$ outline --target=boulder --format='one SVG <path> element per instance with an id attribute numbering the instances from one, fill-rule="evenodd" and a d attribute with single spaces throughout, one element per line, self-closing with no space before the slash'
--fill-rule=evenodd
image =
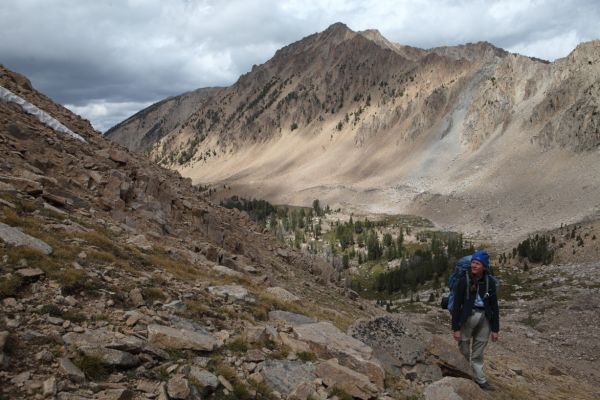
<path id="1" fill-rule="evenodd" d="M 42 387 L 42 393 L 44 397 L 54 397 L 57 391 L 56 377 L 52 376 L 44 381 Z"/>
<path id="2" fill-rule="evenodd" d="M 345 334 L 329 322 L 317 322 L 319 323 L 305 324 L 294 326 L 293 330 L 296 334 L 298 340 L 304 341 L 310 345 L 312 351 L 318 354 L 322 357 L 333 357 L 338 359 L 339 363 L 351 369 L 361 373 L 369 377 L 370 381 L 380 388 L 384 387 L 385 372 L 380 362 L 373 357 L 373 352 L 371 348 L 362 342 L 352 337 Z"/>
<path id="3" fill-rule="evenodd" d="M 204 390 L 205 394 L 215 391 L 219 385 L 219 381 L 217 376 L 208 371 L 203 369 L 196 366 L 192 366 L 187 376 L 194 381 L 192 382 L 199 384 Z"/>
<path id="4" fill-rule="evenodd" d="M 137 288 L 135 288 L 129 291 L 129 297 L 132 303 L 137 307 L 139 307 L 145 305 L 145 302 L 142 293 L 141 289 Z"/>
<path id="5" fill-rule="evenodd" d="M 425 387 L 424 394 L 426 400 L 490 400 L 491 398 L 488 394 L 481 390 L 476 383 L 468 379 L 452 377 L 445 377 L 442 379 L 432 383 Z"/>
<path id="6" fill-rule="evenodd" d="M 152 243 L 148 241 L 144 234 L 140 234 L 129 238 L 130 239 L 127 239 L 126 243 L 133 245 L 143 250 L 147 251 L 151 251 L 153 247 Z"/>
<path id="7" fill-rule="evenodd" d="M 314 365 L 299 361 L 281 360 L 267 360 L 263 363 L 261 373 L 269 387 L 285 396 L 287 396 L 295 390 L 300 385 L 306 382 L 313 382 L 316 377 L 314 370 Z"/>
<path id="8" fill-rule="evenodd" d="M 472 370 L 469 363 L 460 352 L 455 342 L 451 339 L 445 340 L 437 335 L 431 336 L 431 338 L 427 346 L 428 351 L 441 369 L 444 376 L 449 376 L 472 379 Z M 451 337 L 449 333 L 447 337 Z"/>
<path id="9" fill-rule="evenodd" d="M 300 300 L 300 298 L 283 288 L 279 287 L 270 287 L 266 289 L 266 292 L 277 299 L 284 302 L 296 302 Z"/>
<path id="10" fill-rule="evenodd" d="M 67 376 L 71 381 L 76 382 L 82 382 L 85 380 L 85 376 L 83 372 L 79 368 L 73 364 L 69 358 L 64 357 L 59 359 L 59 367 L 63 374 Z"/>
<path id="11" fill-rule="evenodd" d="M 216 265 L 212 268 L 215 273 L 222 275 L 234 277 L 243 277 L 243 274 L 239 272 L 225 266 L 221 265 Z"/>
<path id="12" fill-rule="evenodd" d="M 277 321 L 281 321 L 288 325 L 295 326 L 299 325 L 316 323 L 318 321 L 314 319 L 301 314 L 294 313 L 280 310 L 269 311 L 269 320 Z"/>
<path id="13" fill-rule="evenodd" d="M 18 270 L 15 272 L 26 280 L 30 281 L 36 280 L 45 275 L 45 272 L 38 268 L 23 268 Z"/>
<path id="14" fill-rule="evenodd" d="M 377 386 L 373 384 L 367 376 L 340 365 L 336 359 L 331 359 L 322 363 L 317 366 L 315 372 L 318 377 L 322 379 L 324 384 L 329 387 L 336 387 L 345 391 L 354 397 L 366 400 L 377 396 L 379 390 Z"/>
<path id="15" fill-rule="evenodd" d="M 128 400 L 133 398 L 133 392 L 127 389 L 123 388 L 116 388 L 114 389 L 106 389 L 99 392 L 95 394 L 95 399 L 100 400 Z"/>
<path id="16" fill-rule="evenodd" d="M 37 250 L 46 255 L 52 254 L 53 248 L 41 240 L 24 233 L 19 229 L 0 222 L 0 239 L 6 243 L 16 247 L 21 246 L 29 247 Z"/>
<path id="17" fill-rule="evenodd" d="M 254 302 L 254 297 L 250 296 L 248 290 L 242 286 L 236 285 L 226 285 L 222 286 L 214 286 L 208 287 L 208 292 L 217 296 L 222 297 L 228 300 Z"/>
<path id="18" fill-rule="evenodd" d="M 137 353 L 143 351 L 146 342 L 133 336 L 125 335 L 118 332 L 113 332 L 103 328 L 93 330 L 87 330 L 82 333 L 70 332 L 64 335 L 63 336 L 63 341 L 68 345 L 72 345 L 78 348 L 90 347 L 100 347 Z"/>
<path id="19" fill-rule="evenodd" d="M 167 392 L 170 398 L 175 399 L 186 399 L 191 394 L 189 383 L 187 379 L 182 374 L 178 374 L 169 379 L 167 386 Z"/>
<path id="20" fill-rule="evenodd" d="M 184 329 L 178 329 L 156 324 L 152 324 L 147 327 L 148 333 L 148 339 L 151 344 L 163 349 L 170 349 L 181 350 L 185 349 L 201 351 L 211 351 L 218 347 L 219 343 L 217 339 L 211 335 L 195 331 Z"/>
<path id="21" fill-rule="evenodd" d="M 110 348 L 98 347 L 81 347 L 80 349 L 85 355 L 98 358 L 104 364 L 108 366 L 115 367 L 130 368 L 139 365 L 140 362 L 138 358 L 127 352 Z"/>

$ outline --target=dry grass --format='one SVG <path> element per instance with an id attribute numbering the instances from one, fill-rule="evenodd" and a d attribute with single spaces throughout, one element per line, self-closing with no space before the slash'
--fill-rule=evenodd
<path id="1" fill-rule="evenodd" d="M 23 279 L 19 275 L 11 274 L 7 274 L 0 277 L 0 298 L 8 297 L 12 297 L 16 295 L 21 287 L 23 283 Z"/>

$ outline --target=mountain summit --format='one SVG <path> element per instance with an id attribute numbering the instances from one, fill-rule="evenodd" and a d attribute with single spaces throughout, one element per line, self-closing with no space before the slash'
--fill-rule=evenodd
<path id="1" fill-rule="evenodd" d="M 424 50 L 391 42 L 374 29 L 356 33 L 339 22 L 320 33 L 310 35 L 277 51 L 273 58 L 243 75 L 231 87 L 209 90 L 203 98 L 186 103 L 185 109 L 176 107 L 159 109 L 160 102 L 112 129 L 107 136 L 137 151 L 148 150 L 155 160 L 192 178 L 197 183 L 227 184 L 247 195 L 264 197 L 280 203 L 309 204 L 314 198 L 375 212 L 414 212 L 424 214 L 442 226 L 509 238 L 546 226 L 572 222 L 597 212 L 600 132 L 598 115 L 599 109 L 600 41 L 581 44 L 567 57 L 551 63 L 511 53 L 484 42 Z M 161 120 L 177 121 L 167 126 Z M 175 97 L 171 103 L 185 100 Z"/>

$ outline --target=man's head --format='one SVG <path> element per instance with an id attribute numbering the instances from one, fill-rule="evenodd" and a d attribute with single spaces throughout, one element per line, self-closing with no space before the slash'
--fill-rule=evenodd
<path id="1" fill-rule="evenodd" d="M 489 257 L 488 253 L 482 250 L 478 250 L 472 255 L 471 260 L 471 272 L 475 275 L 480 275 L 485 268 L 486 271 L 489 267 Z"/>

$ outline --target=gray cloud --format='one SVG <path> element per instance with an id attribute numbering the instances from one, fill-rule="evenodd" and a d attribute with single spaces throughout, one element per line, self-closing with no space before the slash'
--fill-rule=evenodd
<path id="1" fill-rule="evenodd" d="M 567 2 L 555 0 L 461 1 L 412 1 L 380 0 L 376 2 L 332 0 L 323 1 L 303 0 L 272 1 L 260 0 L 174 0 L 167 2 L 156 0 L 87 1 L 69 0 L 19 0 L 3 4 L 0 10 L 0 63 L 27 75 L 38 89 L 87 118 L 100 130 L 104 130 L 154 101 L 200 87 L 230 85 L 253 65 L 266 62 L 278 48 L 325 28 L 332 23 L 342 20 L 353 30 L 379 29 L 388 39 L 403 44 L 426 48 L 485 40 L 507 50 L 551 60 L 566 56 L 579 42 L 600 38 L 600 3 L 593 0 Z"/>

